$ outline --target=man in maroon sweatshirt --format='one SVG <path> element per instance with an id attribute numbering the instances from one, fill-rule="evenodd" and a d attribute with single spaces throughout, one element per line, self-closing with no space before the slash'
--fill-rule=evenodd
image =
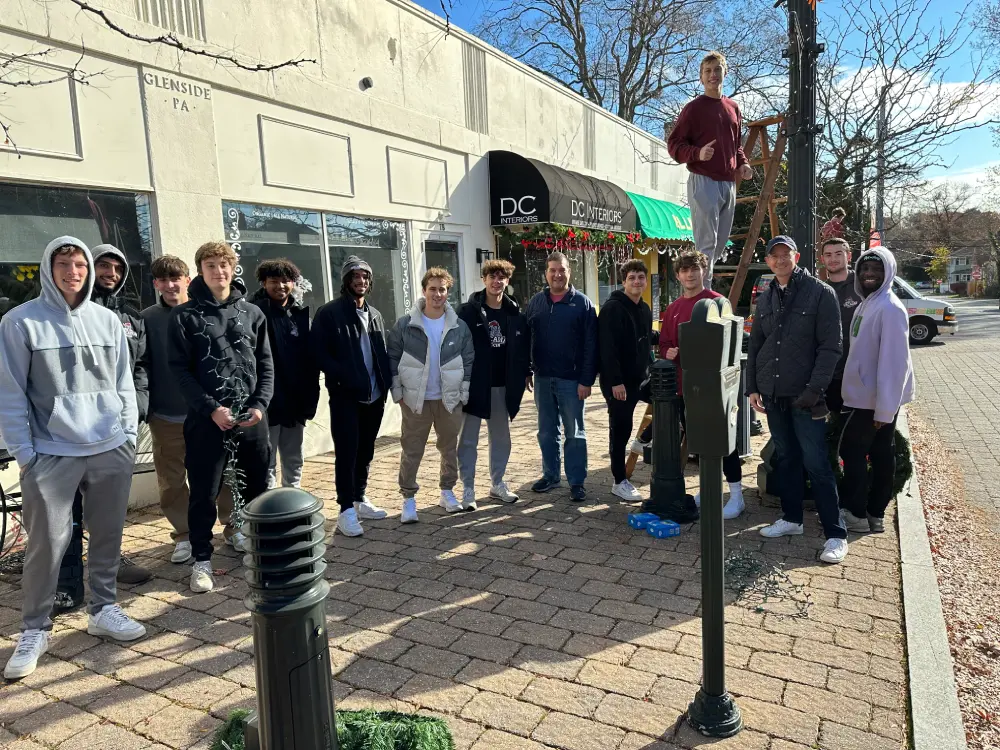
<path id="1" fill-rule="evenodd" d="M 706 93 L 694 99 L 683 108 L 668 138 L 668 152 L 677 162 L 686 164 L 689 171 L 687 189 L 696 249 L 706 254 L 708 265 L 704 278 L 704 289 L 711 289 L 714 263 L 723 256 L 732 227 L 736 202 L 736 181 L 754 177 L 741 145 L 742 116 L 738 105 L 732 100 L 722 95 L 722 86 L 727 70 L 726 60 L 721 53 L 712 51 L 703 58 L 700 67 L 700 80 Z"/>
<path id="2" fill-rule="evenodd" d="M 677 368 L 678 395 L 683 395 L 681 355 L 679 347 L 679 325 L 690 321 L 695 304 L 700 300 L 716 298 L 722 295 L 704 287 L 704 276 L 710 266 L 708 258 L 699 251 L 690 250 L 681 253 L 674 263 L 674 271 L 682 289 L 682 296 L 672 302 L 661 316 L 661 328 L 659 341 L 660 357 L 674 361 Z M 739 454 L 737 449 L 723 460 L 723 472 L 730 489 L 730 497 L 724 506 L 723 519 L 734 519 L 741 514 L 745 506 L 742 490 L 742 468 Z M 683 398 L 681 404 L 681 422 L 685 424 Z M 695 496 L 696 505 L 700 505 L 700 493 Z"/>

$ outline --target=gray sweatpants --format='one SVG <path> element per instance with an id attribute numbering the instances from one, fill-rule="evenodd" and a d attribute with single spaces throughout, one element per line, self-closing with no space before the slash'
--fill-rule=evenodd
<path id="1" fill-rule="evenodd" d="M 721 182 L 699 174 L 689 173 L 687 187 L 688 199 L 692 217 L 692 226 L 696 249 L 708 256 L 709 266 L 704 279 L 705 289 L 711 289 L 714 263 L 723 257 L 732 229 L 736 202 L 736 187 L 734 182 Z"/>
<path id="2" fill-rule="evenodd" d="M 510 420 L 508 414 L 504 387 L 492 387 L 491 392 L 491 404 L 490 417 L 487 423 L 489 454 L 489 468 L 492 485 L 496 486 L 503 480 L 511 452 Z M 458 455 L 461 479 L 465 488 L 474 487 L 479 439 L 481 430 L 482 419 L 470 414 L 466 414 L 459 441 Z"/>
<path id="3" fill-rule="evenodd" d="M 282 487 L 299 487 L 304 463 L 303 455 L 304 425 L 297 425 L 293 427 L 285 427 L 277 425 L 269 427 L 269 439 L 271 448 L 267 479 L 269 489 L 277 487 L 277 478 L 276 471 L 278 454 L 280 453 Z"/>
<path id="4" fill-rule="evenodd" d="M 94 615 L 117 600 L 116 577 L 120 560 L 121 545 L 134 464 L 135 448 L 127 442 L 116 449 L 88 457 L 68 457 L 38 454 L 21 478 L 24 525 L 28 535 L 22 580 L 22 612 L 24 629 L 51 629 L 52 623 L 50 617 L 62 559 L 69 545 L 73 526 L 72 509 L 75 493 L 79 487 L 83 497 L 84 523 L 89 533 L 88 568 L 91 593 L 89 612 Z"/>

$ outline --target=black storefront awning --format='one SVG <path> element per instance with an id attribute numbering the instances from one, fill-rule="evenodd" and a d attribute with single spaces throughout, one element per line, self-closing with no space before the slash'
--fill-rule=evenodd
<path id="1" fill-rule="evenodd" d="M 637 229 L 635 208 L 623 189 L 611 183 L 590 177 L 507 151 L 489 151 L 489 165 L 491 225 L 498 226 L 540 223 L 555 223 L 615 232 L 631 232 Z"/>

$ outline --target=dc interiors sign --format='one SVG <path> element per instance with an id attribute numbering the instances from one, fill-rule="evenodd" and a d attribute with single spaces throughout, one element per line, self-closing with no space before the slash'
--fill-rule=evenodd
<path id="1" fill-rule="evenodd" d="M 538 213 L 536 195 L 526 195 L 519 198 L 507 197 L 500 198 L 500 217 L 502 225 L 536 223 L 540 221 Z"/>

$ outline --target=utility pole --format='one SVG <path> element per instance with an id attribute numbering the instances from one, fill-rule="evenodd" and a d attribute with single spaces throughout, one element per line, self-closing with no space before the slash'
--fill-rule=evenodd
<path id="1" fill-rule="evenodd" d="M 811 273 L 815 270 L 815 246 L 817 230 L 816 211 L 816 135 L 822 131 L 822 126 L 816 122 L 816 59 L 825 46 L 816 42 L 816 0 L 788 0 L 789 46 L 784 54 L 789 60 L 789 72 L 790 94 L 788 124 L 789 147 L 788 170 L 788 212 L 790 232 L 801 253 L 800 264 Z"/>
<path id="2" fill-rule="evenodd" d="M 884 212 L 885 190 L 885 143 L 887 126 L 886 121 L 886 96 L 888 89 L 888 84 L 880 90 L 879 112 L 877 126 L 877 172 L 875 218 L 875 227 L 879 234 L 880 241 L 885 245 L 885 227 Z"/>

